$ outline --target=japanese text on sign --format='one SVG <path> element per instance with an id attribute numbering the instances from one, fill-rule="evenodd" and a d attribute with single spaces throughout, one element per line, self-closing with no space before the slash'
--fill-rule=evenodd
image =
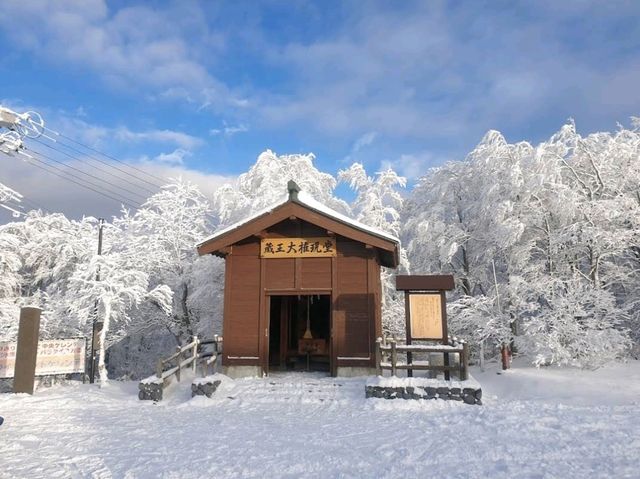
<path id="1" fill-rule="evenodd" d="M 64 374 L 80 372 L 84 372 L 85 348 L 85 338 L 74 338 L 70 339 L 48 340 L 39 341 L 38 346 L 35 376 L 40 376 L 54 374 Z M 16 355 L 17 343 L 13 342 L 0 342 L 0 378 L 8 378 L 13 377 L 14 373 Z"/>
<path id="2" fill-rule="evenodd" d="M 412 339 L 443 339 L 444 335 L 443 325 L 442 304 L 442 296 L 438 294 L 409 293 L 410 315 L 410 330 Z"/>
<path id="3" fill-rule="evenodd" d="M 260 258 L 284 258 L 307 257 L 336 257 L 336 246 L 335 239 L 330 237 L 315 237 L 313 238 L 269 238 L 261 240 L 261 249 Z"/>

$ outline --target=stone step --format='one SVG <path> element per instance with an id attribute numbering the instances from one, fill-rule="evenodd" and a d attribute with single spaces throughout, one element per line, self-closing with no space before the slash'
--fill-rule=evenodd
<path id="1" fill-rule="evenodd" d="M 291 401 L 320 402 L 337 401 L 362 395 L 363 385 L 362 381 L 342 382 L 334 379 L 298 381 L 285 378 L 266 378 L 264 379 L 250 379 L 237 381 L 233 390 L 227 393 L 228 399 L 236 399 L 249 398 L 253 401 L 266 402 L 283 402 Z"/>

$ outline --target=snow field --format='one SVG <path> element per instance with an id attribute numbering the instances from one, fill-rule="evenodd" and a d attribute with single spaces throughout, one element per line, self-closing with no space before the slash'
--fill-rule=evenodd
<path id="1" fill-rule="evenodd" d="M 6 418 L 0 429 L 1 477 L 22 478 L 149 478 L 153 477 L 182 478 L 211 477 L 222 478 L 321 477 L 325 478 L 414 477 L 516 477 L 521 478 L 570 477 L 638 478 L 640 450 L 640 364 L 636 361 L 592 372 L 583 370 L 518 368 L 498 376 L 494 370 L 472 372 L 483 386 L 485 406 L 470 406 L 451 401 L 407 401 L 364 398 L 365 378 L 346 379 L 300 374 L 277 375 L 263 379 L 225 380 L 211 400 L 203 397 L 190 398 L 190 380 L 169 387 L 165 401 L 157 404 L 136 399 L 137 383 L 113 382 L 105 388 L 87 385 L 63 386 L 37 391 L 36 396 L 0 394 L 0 414 Z"/>

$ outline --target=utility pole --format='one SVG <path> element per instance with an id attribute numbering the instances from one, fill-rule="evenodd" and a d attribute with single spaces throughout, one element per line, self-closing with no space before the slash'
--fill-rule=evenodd
<path id="1" fill-rule="evenodd" d="M 94 308 L 94 312 L 92 332 L 91 352 L 91 356 L 89 377 L 89 381 L 92 385 L 94 383 L 96 356 L 96 339 L 102 330 L 103 324 L 102 322 L 98 322 L 98 301 L 96 300 Z M 98 242 L 98 250 L 97 254 L 101 256 L 102 250 L 102 246 L 104 219 L 99 217 Z M 96 281 L 100 281 L 100 272 L 98 268 L 96 275 Z"/>

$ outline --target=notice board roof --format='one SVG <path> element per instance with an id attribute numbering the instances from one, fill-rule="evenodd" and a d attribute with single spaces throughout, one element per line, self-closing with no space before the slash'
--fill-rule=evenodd
<path id="1" fill-rule="evenodd" d="M 396 278 L 396 290 L 401 291 L 431 291 L 454 290 L 454 277 L 451 275 L 398 275 Z"/>

